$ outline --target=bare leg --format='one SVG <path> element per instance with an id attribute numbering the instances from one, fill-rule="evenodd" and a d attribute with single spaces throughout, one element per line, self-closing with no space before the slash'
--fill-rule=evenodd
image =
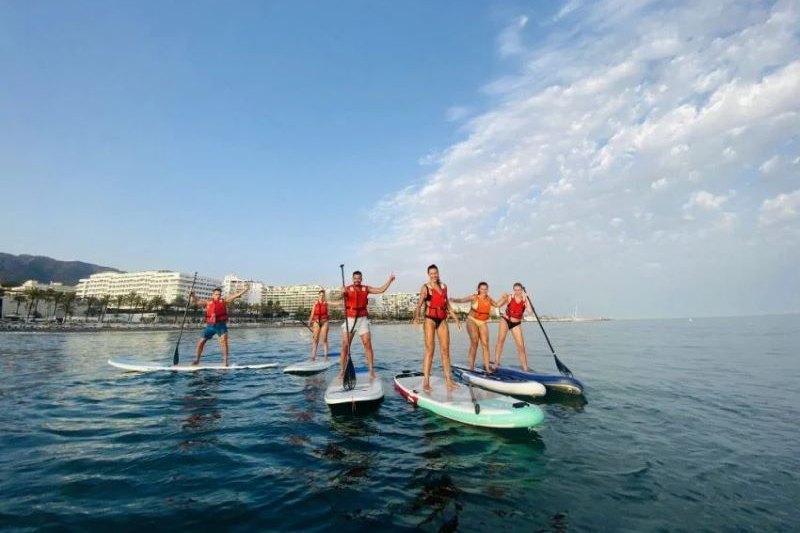
<path id="1" fill-rule="evenodd" d="M 324 357 L 327 362 L 328 359 L 329 349 L 328 338 L 328 334 L 329 326 L 327 321 L 322 326 L 320 332 L 320 336 L 323 343 L 323 347 Z"/>
<path id="2" fill-rule="evenodd" d="M 312 328 L 312 333 L 311 356 L 311 360 L 314 361 L 316 360 L 317 351 L 319 340 L 320 332 L 320 328 L 318 322 L 314 321 Z"/>
<path id="3" fill-rule="evenodd" d="M 220 344 L 222 349 L 223 355 L 223 365 L 228 367 L 228 357 L 229 353 L 228 340 L 228 334 L 226 333 L 220 336 Z"/>
<path id="4" fill-rule="evenodd" d="M 528 367 L 526 351 L 524 342 L 524 338 L 522 332 L 522 326 L 518 326 L 512 330 L 512 335 L 515 341 L 517 348 L 521 367 L 523 371 L 528 371 Z"/>
<path id="5" fill-rule="evenodd" d="M 423 363 L 423 390 L 429 392 L 432 390 L 430 384 L 430 377 L 432 365 L 434 348 L 434 325 L 432 320 L 426 318 L 424 324 L 424 339 L 425 343 Z"/>
<path id="6" fill-rule="evenodd" d="M 503 347 L 508 330 L 508 326 L 505 320 L 501 316 L 499 323 L 498 338 L 495 346 L 494 359 L 496 365 L 500 367 L 500 362 L 502 355 Z"/>
<path id="7" fill-rule="evenodd" d="M 348 337 L 350 337 L 349 330 L 343 330 L 342 339 L 342 343 L 340 359 L 340 368 L 338 378 L 343 378 L 345 370 L 348 355 L 349 351 L 349 346 Z"/>
<path id="8" fill-rule="evenodd" d="M 203 351 L 205 345 L 207 341 L 208 340 L 204 337 L 199 340 L 199 341 L 197 345 L 195 359 L 193 363 L 193 365 L 198 365 L 200 361 Z"/>
<path id="9" fill-rule="evenodd" d="M 470 345 L 468 353 L 468 365 L 470 370 L 474 370 L 475 362 L 479 339 L 478 327 L 475 324 L 471 319 L 467 318 L 466 323 L 467 330 L 470 340 Z"/>
<path id="10" fill-rule="evenodd" d="M 362 343 L 365 349 L 365 351 L 369 373 L 370 378 L 375 378 L 374 365 L 374 354 L 371 342 L 371 338 L 370 333 L 366 333 L 361 336 Z"/>
<path id="11" fill-rule="evenodd" d="M 489 361 L 489 332 L 488 325 L 484 323 L 480 326 L 476 328 L 477 330 L 481 345 L 484 365 L 484 369 L 487 374 L 491 372 Z"/>
<path id="12" fill-rule="evenodd" d="M 447 321 L 443 321 L 437 329 L 443 369 L 447 390 L 450 391 L 456 389 L 457 385 L 452 381 L 451 372 L 451 368 L 449 348 L 449 327 Z"/>

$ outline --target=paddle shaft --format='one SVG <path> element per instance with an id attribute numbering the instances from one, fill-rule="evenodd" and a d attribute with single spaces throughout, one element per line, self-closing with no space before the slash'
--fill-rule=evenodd
<path id="1" fill-rule="evenodd" d="M 526 298 L 546 340 L 549 347 L 556 363 L 556 365 L 559 371 L 560 372 L 565 375 L 572 376 L 572 373 L 567 366 L 562 363 L 558 358 L 550 340 L 537 313 L 533 304 L 526 291 Z"/>
<path id="2" fill-rule="evenodd" d="M 347 360 L 343 378 L 343 388 L 346 390 L 352 390 L 356 384 L 355 370 L 352 362 L 351 349 L 352 340 L 357 322 L 358 318 L 357 315 L 354 319 L 353 324 L 348 333 L 347 344 Z M 342 284 L 344 290 L 343 295 L 343 302 L 345 326 L 345 330 L 347 331 L 347 299 L 345 278 L 344 271 L 344 264 L 340 264 Z"/>
<path id="3" fill-rule="evenodd" d="M 184 327 L 186 321 L 187 315 L 191 300 L 191 295 L 196 282 L 197 272 L 195 272 L 194 275 L 187 300 L 183 318 L 173 357 L 173 365 L 177 365 L 179 361 L 179 345 L 181 340 Z"/>

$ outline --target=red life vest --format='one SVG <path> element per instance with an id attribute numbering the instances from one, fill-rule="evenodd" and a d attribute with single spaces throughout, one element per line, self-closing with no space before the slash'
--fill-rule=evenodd
<path id="1" fill-rule="evenodd" d="M 368 287 L 364 285 L 358 286 L 351 285 L 346 288 L 345 300 L 346 312 L 346 316 L 351 317 L 363 317 L 368 315 L 367 307 L 368 303 Z"/>
<path id="2" fill-rule="evenodd" d="M 427 295 L 426 299 L 427 305 L 426 317 L 439 320 L 444 319 L 448 316 L 448 303 L 447 288 L 444 284 L 440 284 L 440 291 L 436 291 L 429 285 L 427 285 Z"/>
<path id="3" fill-rule="evenodd" d="M 227 309 L 224 300 L 221 299 L 216 301 L 210 299 L 207 303 L 206 310 L 206 319 L 208 324 L 214 324 L 227 321 L 228 319 Z"/>
<path id="4" fill-rule="evenodd" d="M 526 304 L 525 300 L 517 302 L 512 295 L 509 301 L 508 305 L 506 309 L 506 313 L 508 317 L 521 320 L 523 318 L 524 312 L 526 308 Z"/>
<path id="5" fill-rule="evenodd" d="M 312 318 L 312 320 L 329 321 L 328 308 L 328 304 L 321 302 L 316 302 L 314 308 Z"/>

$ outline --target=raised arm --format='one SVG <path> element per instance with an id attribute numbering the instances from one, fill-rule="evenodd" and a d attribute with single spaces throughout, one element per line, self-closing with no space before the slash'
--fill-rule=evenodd
<path id="1" fill-rule="evenodd" d="M 207 304 L 207 302 L 198 298 L 197 297 L 194 291 L 195 290 L 192 290 L 189 295 L 192 300 L 195 304 L 196 305 L 201 307 Z"/>
<path id="2" fill-rule="evenodd" d="M 395 274 L 391 273 L 388 279 L 382 286 L 378 287 L 374 287 L 368 286 L 368 294 L 381 294 L 385 292 L 391 284 L 396 278 Z"/>
<path id="3" fill-rule="evenodd" d="M 250 286 L 248 283 L 243 289 L 225 298 L 225 303 L 229 303 L 239 298 L 243 295 L 250 290 Z"/>
<path id="4" fill-rule="evenodd" d="M 454 303 L 469 303 L 473 301 L 477 296 L 477 294 L 473 294 L 460 298 L 449 298 L 450 301 Z"/>
<path id="5" fill-rule="evenodd" d="M 420 311 L 425 304 L 427 296 L 427 286 L 423 285 L 420 290 L 418 302 L 414 314 L 413 323 L 418 325 L 419 321 Z"/>
<path id="6" fill-rule="evenodd" d="M 507 293 L 503 293 L 498 301 L 494 302 L 493 303 L 494 306 L 499 308 L 500 307 L 508 303 L 510 299 L 510 297 Z"/>

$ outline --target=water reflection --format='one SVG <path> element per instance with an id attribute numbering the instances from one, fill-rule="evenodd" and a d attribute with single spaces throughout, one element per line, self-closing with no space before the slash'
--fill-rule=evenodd
<path id="1" fill-rule="evenodd" d="M 220 384 L 225 375 L 206 372 L 196 372 L 189 376 L 186 393 L 182 399 L 182 407 L 186 414 L 186 418 L 180 428 L 191 433 L 199 433 L 213 429 L 222 416 L 218 405 Z M 182 446 L 191 446 L 204 441 L 194 438 L 182 442 Z M 184 376 L 174 376 L 180 379 Z"/>

